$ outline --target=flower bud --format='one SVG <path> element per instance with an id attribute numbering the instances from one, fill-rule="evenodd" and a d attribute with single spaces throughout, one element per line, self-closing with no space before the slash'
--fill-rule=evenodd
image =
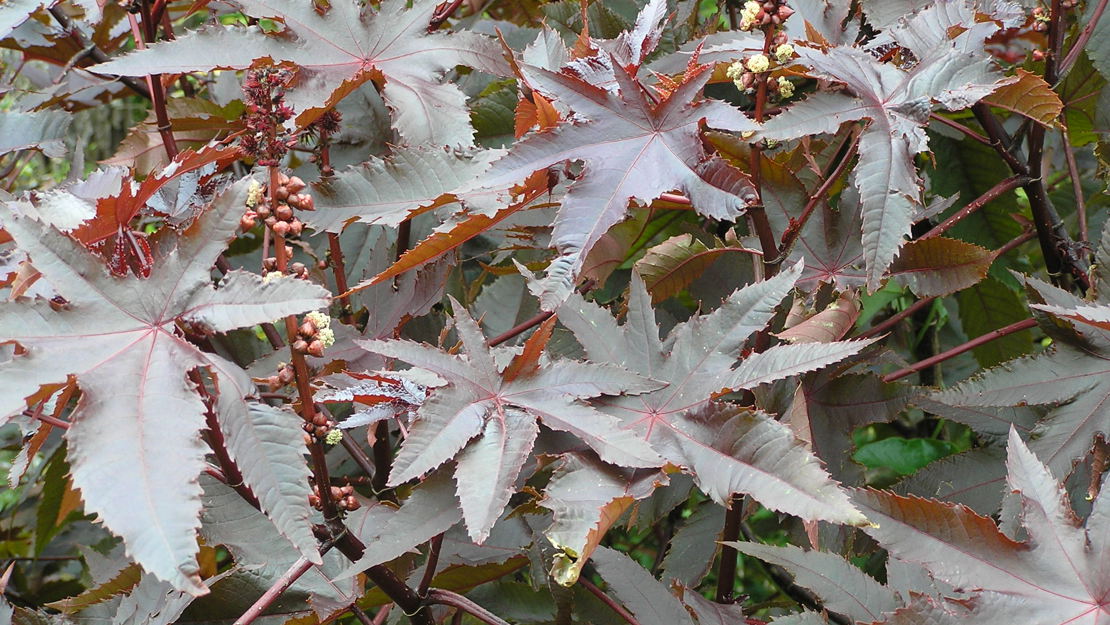
<path id="1" fill-rule="evenodd" d="M 303 190 L 307 186 L 302 179 L 296 176 L 291 176 L 286 184 L 289 194 L 296 194 Z"/>

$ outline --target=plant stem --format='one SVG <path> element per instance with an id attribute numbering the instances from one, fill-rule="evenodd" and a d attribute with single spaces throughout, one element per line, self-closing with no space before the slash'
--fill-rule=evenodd
<path id="1" fill-rule="evenodd" d="M 444 536 L 442 532 L 434 537 L 430 542 L 428 555 L 424 573 L 417 589 L 417 593 L 421 596 L 427 596 L 432 581 L 435 575 L 436 570 Z"/>
<path id="2" fill-rule="evenodd" d="M 763 567 L 771 578 L 784 594 L 799 604 L 817 611 L 827 614 L 829 621 L 838 625 L 852 625 L 854 621 L 838 613 L 828 611 L 819 597 L 811 591 L 796 584 L 791 574 L 781 566 L 767 563 L 763 563 Z M 758 538 L 750 527 L 746 524 L 742 524 L 741 530 L 746 540 L 753 542 L 758 542 Z"/>
<path id="3" fill-rule="evenodd" d="M 930 119 L 942 123 L 959 131 L 974 140 L 985 145 L 992 146 L 991 140 L 976 132 L 970 128 L 956 121 L 935 113 L 930 113 Z"/>
<path id="4" fill-rule="evenodd" d="M 1061 132 L 1062 144 L 1070 178 L 1072 183 L 1073 193 L 1076 205 L 1075 211 L 1077 216 L 1079 232 L 1079 240 L 1083 242 L 1089 241 L 1088 224 L 1083 190 L 1077 163 L 1074 152 L 1070 143 L 1070 134 L 1063 115 L 1059 120 L 1062 126 Z"/>
<path id="5" fill-rule="evenodd" d="M 738 551 L 726 543 L 722 545 L 721 551 L 715 599 L 718 603 L 729 604 L 733 603 L 735 599 L 733 594 L 735 586 L 735 578 L 737 569 Z M 744 501 L 743 496 L 733 495 L 730 500 L 730 506 L 727 510 L 721 535 L 721 542 L 738 541 L 741 530 Z"/>
<path id="6" fill-rule="evenodd" d="M 194 369 L 187 374 L 189 378 L 194 384 L 202 397 L 206 407 L 205 415 L 207 428 L 207 439 L 228 486 L 235 490 L 246 502 L 256 509 L 262 509 L 257 497 L 246 483 L 240 469 L 231 457 L 227 448 L 225 437 L 220 427 L 216 412 L 216 405 L 215 398 L 210 395 L 198 370 Z"/>
<path id="7" fill-rule="evenodd" d="M 442 9 L 434 13 L 429 23 L 428 32 L 431 32 L 435 30 L 454 14 L 455 11 L 463 4 L 463 0 L 450 0 Z"/>
<path id="8" fill-rule="evenodd" d="M 22 412 L 23 416 L 29 417 L 59 428 L 64 430 L 68 430 L 70 426 L 70 423 L 61 419 L 52 416 L 41 414 L 41 407 L 36 411 L 26 410 Z"/>
<path id="9" fill-rule="evenodd" d="M 905 309 L 893 315 L 887 319 L 855 337 L 855 339 L 861 339 L 879 335 L 892 329 L 904 320 L 932 304 L 936 296 L 920 299 Z"/>
<path id="10" fill-rule="evenodd" d="M 1027 329 L 1036 327 L 1037 321 L 1031 318 L 994 330 L 946 351 L 922 360 L 910 366 L 883 377 L 883 382 L 891 382 L 903 378 L 916 372 L 930 367 L 994 340 Z"/>
<path id="11" fill-rule="evenodd" d="M 640 625 L 637 619 L 625 608 L 591 582 L 580 576 L 577 582 L 581 585 L 623 619 L 630 625 Z"/>
<path id="12" fill-rule="evenodd" d="M 490 347 L 494 347 L 503 343 L 541 324 L 555 314 L 551 311 L 543 311 L 530 318 L 497 336 L 490 339 L 488 343 Z"/>
<path id="13" fill-rule="evenodd" d="M 171 161 L 178 155 L 178 149 L 166 108 L 165 91 L 161 81 L 162 74 L 150 74 L 148 80 L 151 99 L 156 118 L 158 131 L 163 141 L 163 145 L 167 155 Z M 140 0 L 140 7 L 145 43 L 154 43 L 157 38 L 157 24 L 152 15 L 149 0 Z"/>
<path id="14" fill-rule="evenodd" d="M 357 443 L 351 440 L 349 436 L 344 436 L 341 440 L 341 444 L 359 467 L 365 472 L 367 476 L 372 476 L 374 472 L 374 468 L 370 459 Z"/>
<path id="15" fill-rule="evenodd" d="M 1083 29 L 1065 58 L 1060 62 L 1057 74 L 1064 77 L 1078 59 L 1092 35 L 1108 4 L 1108 0 L 1099 0 L 1098 4 L 1095 8 L 1090 19 Z"/>
<path id="16" fill-rule="evenodd" d="M 388 485 L 388 477 L 391 470 L 393 456 L 388 421 L 382 421 L 375 425 L 375 440 L 372 448 L 374 463 L 374 472 L 372 476 L 372 489 L 379 500 L 396 502 L 396 495 Z"/>
<path id="17" fill-rule="evenodd" d="M 373 454 L 375 470 L 372 477 L 373 481 L 372 486 L 377 498 L 396 502 L 396 496 L 388 486 L 388 477 L 392 467 L 393 453 L 390 436 L 389 421 L 380 421 L 374 427 L 374 435 Z M 398 225 L 394 262 L 398 261 L 410 247 L 411 239 L 411 220 L 407 220 Z"/>
<path id="18" fill-rule="evenodd" d="M 48 9 L 50 13 L 64 30 L 67 31 L 79 48 L 88 50 L 86 57 L 91 59 L 97 64 L 111 61 L 110 57 L 95 44 L 86 42 L 82 34 L 73 26 L 72 22 L 60 7 L 53 6 Z M 124 84 L 137 94 L 149 100 L 151 99 L 151 91 L 140 82 L 131 77 L 122 77 L 113 77 Z"/>
<path id="19" fill-rule="evenodd" d="M 302 556 L 253 604 L 232 625 L 248 625 L 254 621 L 303 575 L 313 566 L 311 562 Z"/>
<path id="20" fill-rule="evenodd" d="M 338 234 L 329 232 L 327 234 L 329 246 L 329 263 L 333 270 L 337 291 L 341 294 L 345 294 L 348 289 L 348 285 L 345 272 L 344 257 Z M 352 324 L 352 312 L 349 296 L 340 294 L 339 299 L 341 307 L 340 319 L 343 324 Z"/>
<path id="21" fill-rule="evenodd" d="M 1020 162 L 1010 150 L 1011 140 L 986 103 L 980 102 L 972 106 L 972 110 L 992 141 L 992 145 L 1014 173 L 1027 177 L 1030 181 L 1022 186 L 1029 200 L 1047 270 L 1054 279 L 1066 272 L 1074 276 L 1077 285 L 1084 289 L 1090 288 L 1086 265 L 1076 255 L 1076 246 L 1068 234 L 1059 216 L 1048 197 L 1043 178 L 1043 147 L 1045 128 L 1039 124 L 1034 124 L 1029 135 L 1029 153 L 1028 164 Z M 1046 65 L 1046 81 L 1051 64 L 1051 55 Z"/>
<path id="22" fill-rule="evenodd" d="M 1036 231 L 1032 229 L 1027 229 L 1020 235 L 1005 244 L 993 253 L 994 258 L 997 258 L 1026 242 L 1038 237 Z"/>
<path id="23" fill-rule="evenodd" d="M 993 114 L 988 105 L 983 102 L 978 102 L 970 108 L 990 139 L 989 145 L 998 153 L 1011 169 L 1015 173 L 1026 176 L 1030 175 L 1029 168 L 1012 153 L 1012 140 L 999 121 Z"/>
<path id="24" fill-rule="evenodd" d="M 918 240 L 929 239 L 940 235 L 967 217 L 979 210 L 988 203 L 1017 188 L 1029 183 L 1029 178 L 1019 175 L 1012 175 L 998 183 L 955 213 L 920 237 Z"/>
<path id="25" fill-rule="evenodd" d="M 773 262 L 778 265 L 787 258 L 800 235 L 806 223 L 829 189 L 842 174 L 854 156 L 858 147 L 861 132 L 855 130 L 841 145 L 838 151 L 838 156 L 833 159 L 833 169 L 825 175 L 823 182 L 818 189 L 811 194 L 801 214 L 797 220 L 792 220 L 789 228 L 783 234 L 777 257 Z"/>
<path id="26" fill-rule="evenodd" d="M 509 625 L 509 623 L 467 598 L 454 592 L 441 589 L 431 589 L 428 595 L 428 602 L 434 604 L 448 605 L 463 610 L 488 625 Z"/>
<path id="27" fill-rule="evenodd" d="M 373 620 L 356 604 L 352 604 L 349 609 L 349 610 L 362 625 L 374 625 Z"/>

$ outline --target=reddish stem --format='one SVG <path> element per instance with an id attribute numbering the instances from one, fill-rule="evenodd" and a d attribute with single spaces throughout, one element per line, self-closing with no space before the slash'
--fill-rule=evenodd
<path id="1" fill-rule="evenodd" d="M 1030 179 L 1020 175 L 1014 175 L 999 182 L 990 189 L 920 237 L 919 240 L 929 239 L 940 235 L 967 217 L 980 209 L 988 203 L 1017 188 L 1029 183 Z"/>
<path id="2" fill-rule="evenodd" d="M 232 625 L 248 625 L 254 621 L 302 576 L 314 565 L 302 556 L 253 604 Z"/>
<path id="3" fill-rule="evenodd" d="M 811 195 L 798 219 L 792 221 L 787 231 L 783 233 L 782 243 L 779 249 L 778 256 L 773 262 L 780 263 L 787 258 L 800 235 L 805 225 L 822 199 L 834 183 L 842 174 L 854 156 L 857 150 L 861 133 L 856 131 L 851 138 L 846 138 L 845 143 L 838 152 L 842 152 L 843 156 L 836 161 L 836 165 L 832 172 L 828 173 L 820 187 Z M 842 151 L 847 146 L 847 152 Z"/>
<path id="4" fill-rule="evenodd" d="M 1088 223 L 1084 195 L 1080 176 L 1074 152 L 1070 143 L 1070 135 L 1065 116 L 1061 115 L 1059 120 L 1062 126 L 1061 132 L 1063 149 L 1073 189 L 1074 198 L 1076 203 L 1076 212 L 1078 223 L 1080 241 L 1089 241 Z"/>
<path id="5" fill-rule="evenodd" d="M 1090 19 L 1079 36 L 1075 41 L 1071 49 L 1065 58 L 1059 63 L 1058 75 L 1062 76 L 1066 74 L 1078 59 L 1092 35 L 1108 4 L 1108 0 L 1100 0 L 1093 12 Z"/>
<path id="6" fill-rule="evenodd" d="M 861 339 L 879 335 L 884 333 L 896 327 L 898 323 L 918 312 L 920 310 L 932 304 L 936 297 L 928 297 L 916 301 L 911 305 L 905 309 L 893 315 L 887 319 L 855 337 L 857 339 Z"/>
<path id="7" fill-rule="evenodd" d="M 178 155 L 178 149 L 166 108 L 165 91 L 161 79 L 161 74 L 151 74 L 148 78 L 148 85 L 157 123 L 157 129 L 163 141 L 164 148 L 168 157 L 171 161 Z M 157 23 L 153 18 L 150 5 L 148 0 L 140 0 L 140 9 L 144 35 L 136 45 L 141 48 L 146 46 L 137 44 L 154 43 L 157 38 Z"/>
<path id="8" fill-rule="evenodd" d="M 329 232 L 327 234 L 329 246 L 329 259 L 335 278 L 337 291 L 342 294 L 338 297 L 341 307 L 340 320 L 345 324 L 352 324 L 352 313 L 349 296 L 345 295 L 348 289 L 347 279 L 345 274 L 344 257 L 338 234 Z"/>
<path id="9" fill-rule="evenodd" d="M 509 625 L 509 623 L 498 617 L 481 606 L 467 598 L 454 592 L 441 589 L 432 589 L 428 594 L 428 602 L 434 604 L 448 605 L 463 610 L 487 625 Z"/>
<path id="10" fill-rule="evenodd" d="M 261 509 L 260 503 L 250 487 L 245 484 L 245 480 L 237 464 L 231 457 L 226 444 L 226 440 L 219 423 L 216 413 L 216 405 L 215 398 L 210 395 L 198 370 L 194 369 L 187 375 L 202 396 L 206 409 L 205 415 L 206 419 L 207 433 L 206 437 L 228 486 L 235 490 L 246 502 L 256 509 Z"/>
<path id="11" fill-rule="evenodd" d="M 1027 319 L 992 331 L 978 337 L 946 351 L 920 361 L 908 367 L 884 376 L 883 382 L 891 382 L 897 380 L 947 360 L 997 339 L 1027 329 L 1036 327 L 1037 323 L 1035 319 Z"/>
<path id="12" fill-rule="evenodd" d="M 68 430 L 71 424 L 67 421 L 48 415 L 41 414 L 41 402 L 39 406 L 35 411 L 23 411 L 23 416 L 35 419 L 61 429 Z"/>
<path id="13" fill-rule="evenodd" d="M 628 623 L 630 625 L 640 625 L 637 619 L 625 608 L 610 597 L 594 584 L 584 578 L 579 577 L 578 583 L 591 593 Z"/>
<path id="14" fill-rule="evenodd" d="M 991 141 L 987 138 L 968 127 L 956 121 L 935 113 L 931 113 L 929 118 L 949 126 L 957 130 L 976 141 L 988 146 L 992 145 Z"/>
<path id="15" fill-rule="evenodd" d="M 433 537 L 430 542 L 428 555 L 424 573 L 417 589 L 417 593 L 421 596 L 427 596 L 430 587 L 437 568 L 444 535 L 441 533 Z"/>
<path id="16" fill-rule="evenodd" d="M 489 346 L 492 347 L 499 345 L 539 325 L 554 315 L 554 312 L 548 311 L 542 311 L 529 319 L 493 338 L 488 341 Z"/>

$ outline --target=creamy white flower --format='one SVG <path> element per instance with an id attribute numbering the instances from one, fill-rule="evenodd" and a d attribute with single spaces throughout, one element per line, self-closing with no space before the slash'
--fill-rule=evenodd
<path id="1" fill-rule="evenodd" d="M 776 60 L 780 63 L 786 63 L 792 59 L 795 51 L 793 46 L 788 43 L 777 46 L 774 53 Z"/>
<path id="2" fill-rule="evenodd" d="M 768 57 L 762 54 L 757 54 L 747 59 L 746 63 L 745 63 L 748 70 L 756 73 L 766 72 L 770 67 L 770 61 Z"/>
<path id="3" fill-rule="evenodd" d="M 334 429 L 329 430 L 325 438 L 325 442 L 329 445 L 333 446 L 337 444 L 342 440 L 343 436 L 343 431 L 337 428 L 332 428 Z"/>
<path id="4" fill-rule="evenodd" d="M 253 208 L 259 204 L 263 198 L 263 186 L 256 180 L 252 179 L 248 188 L 248 192 L 245 204 L 248 208 Z"/>
<path id="5" fill-rule="evenodd" d="M 777 80 L 778 89 L 780 96 L 784 99 L 788 99 L 794 95 L 794 84 L 785 77 L 779 77 Z"/>
<path id="6" fill-rule="evenodd" d="M 312 311 L 305 315 L 304 319 L 313 323 L 317 329 L 323 330 L 330 327 L 331 318 L 327 315 L 318 311 Z"/>
<path id="7" fill-rule="evenodd" d="M 320 328 L 317 333 L 317 337 L 322 343 L 325 348 L 329 347 L 334 344 L 335 340 L 334 331 L 329 328 Z"/>

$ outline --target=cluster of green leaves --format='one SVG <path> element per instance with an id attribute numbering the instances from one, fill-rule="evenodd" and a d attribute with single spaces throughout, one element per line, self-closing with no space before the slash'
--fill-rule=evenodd
<path id="1" fill-rule="evenodd" d="M 387 622 L 712 624 L 1110 624 L 1110 497 L 1101 482 L 1109 464 L 1110 230 L 1103 207 L 1110 65 L 1108 1 L 1035 3 L 1004 0 L 862 0 L 516 2 L 191 0 L 10 0 L 0 4 L 3 106 L 0 127 L 0 401 L 9 489 L 0 494 L 5 529 L 0 542 L 0 623 L 265 623 Z M 260 128 L 261 107 L 239 89 L 248 73 L 280 68 L 285 87 L 267 95 L 293 112 L 280 131 L 292 149 L 279 167 L 260 167 L 237 139 Z M 297 236 L 256 221 L 255 208 L 280 169 L 308 180 Z M 151 106 L 96 167 L 82 167 L 93 111 Z M 291 344 L 304 326 L 329 332 L 327 348 L 308 357 L 278 340 L 275 321 Z M 60 183 L 39 176 L 45 158 L 71 158 L 71 178 Z M 328 487 L 354 487 L 336 513 Z"/>

